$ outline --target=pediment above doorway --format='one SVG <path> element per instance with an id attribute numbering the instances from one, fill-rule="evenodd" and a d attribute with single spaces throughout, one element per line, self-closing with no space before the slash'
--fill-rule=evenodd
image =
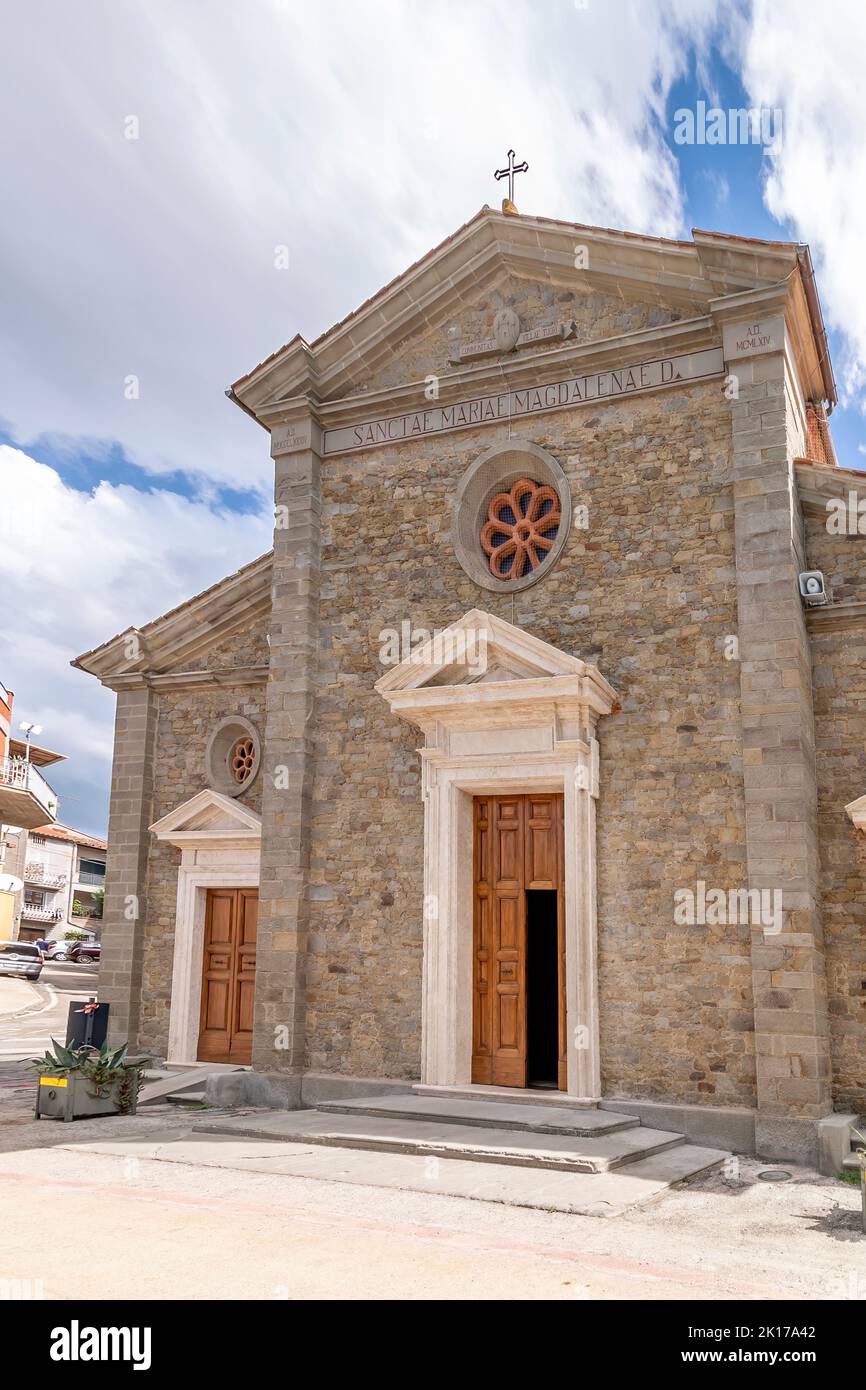
<path id="1" fill-rule="evenodd" d="M 228 842 L 248 842 L 257 846 L 261 838 L 261 816 L 239 801 L 207 787 L 152 824 L 150 830 L 159 840 L 184 848 L 190 845 L 214 843 L 224 845 Z"/>
<path id="2" fill-rule="evenodd" d="M 545 707 L 588 723 L 614 710 L 617 694 L 598 669 L 486 611 L 474 608 L 448 627 L 416 641 L 402 660 L 377 681 L 375 688 L 388 702 L 392 710 L 423 728 L 433 721 L 449 722 L 449 716 L 474 723 L 524 722 Z"/>
<path id="3" fill-rule="evenodd" d="M 864 795 L 845 806 L 845 810 L 857 830 L 866 832 L 866 795 Z"/>

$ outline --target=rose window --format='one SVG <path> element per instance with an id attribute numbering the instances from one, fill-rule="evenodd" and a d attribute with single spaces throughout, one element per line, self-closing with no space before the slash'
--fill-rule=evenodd
<path id="1" fill-rule="evenodd" d="M 255 761 L 255 746 L 253 738 L 241 738 L 232 747 L 229 757 L 229 765 L 232 776 L 237 783 L 241 784 L 245 782 L 251 774 Z"/>
<path id="2" fill-rule="evenodd" d="M 513 484 L 509 491 L 497 493 L 489 503 L 487 520 L 481 526 L 480 539 L 491 575 L 500 580 L 515 580 L 527 576 L 541 565 L 556 541 L 562 519 L 559 496 L 552 486 L 522 478 Z"/>

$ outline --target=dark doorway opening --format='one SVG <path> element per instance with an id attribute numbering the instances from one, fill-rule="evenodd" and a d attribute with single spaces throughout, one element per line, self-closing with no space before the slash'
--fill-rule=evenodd
<path id="1" fill-rule="evenodd" d="M 556 890 L 530 890 L 526 892 L 527 920 L 527 1080 L 530 1087 L 558 1089 L 559 1031 L 558 930 L 557 895 Z"/>

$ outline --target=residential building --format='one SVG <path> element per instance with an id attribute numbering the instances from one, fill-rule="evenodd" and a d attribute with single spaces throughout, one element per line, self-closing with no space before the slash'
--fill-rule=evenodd
<path id="1" fill-rule="evenodd" d="M 58 803 L 57 796 L 39 769 L 62 760 L 65 756 L 16 737 L 13 732 L 13 715 L 14 693 L 0 685 L 0 824 L 12 825 L 27 829 L 56 819 Z"/>
<path id="2" fill-rule="evenodd" d="M 22 871 L 24 887 L 18 935 L 20 939 L 60 939 L 72 928 L 85 929 L 99 935 L 102 905 L 99 893 L 104 887 L 106 851 L 106 841 L 55 822 L 27 834 L 25 862 Z"/>
<path id="3" fill-rule="evenodd" d="M 56 821 L 58 797 L 39 769 L 62 760 L 66 756 L 34 744 L 28 737 L 23 740 L 14 735 L 14 693 L 0 683 L 0 940 L 14 939 L 18 930 L 24 898 L 22 880 L 18 871 L 23 867 L 28 828 Z"/>

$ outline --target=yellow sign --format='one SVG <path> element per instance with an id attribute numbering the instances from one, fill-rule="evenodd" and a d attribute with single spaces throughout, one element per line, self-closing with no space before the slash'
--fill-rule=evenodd
<path id="1" fill-rule="evenodd" d="M 58 1078 L 43 1076 L 40 1079 L 40 1085 L 53 1087 L 64 1088 L 68 1086 L 68 1078 Z"/>
<path id="2" fill-rule="evenodd" d="M 0 891 L 0 941 L 11 941 L 14 922 L 14 916 L 15 896 L 13 892 Z"/>

